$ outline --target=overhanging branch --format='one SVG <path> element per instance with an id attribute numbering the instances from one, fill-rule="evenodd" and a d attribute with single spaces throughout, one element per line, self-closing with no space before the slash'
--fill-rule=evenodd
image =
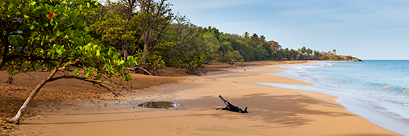
<path id="1" fill-rule="evenodd" d="M 57 81 L 55 80 L 64 79 L 76 79 L 85 81 L 93 83 L 98 84 L 103 87 L 110 91 L 111 93 L 115 95 L 115 97 L 119 97 L 118 93 L 117 95 L 113 90 L 110 89 L 115 89 L 115 88 L 111 86 L 117 86 L 117 88 L 123 88 L 121 89 L 116 89 L 119 90 L 125 90 L 130 91 L 124 87 L 121 86 L 115 83 L 111 82 L 104 81 L 92 79 L 87 78 L 83 77 L 67 76 L 59 76 L 61 77 L 56 77 L 49 80 L 48 82 Z"/>

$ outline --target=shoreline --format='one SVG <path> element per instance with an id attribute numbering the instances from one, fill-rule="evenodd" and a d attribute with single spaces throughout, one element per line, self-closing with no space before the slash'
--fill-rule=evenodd
<path id="1" fill-rule="evenodd" d="M 281 65 L 267 65 L 229 69 L 226 73 L 214 75 L 210 74 L 202 77 L 189 77 L 181 83 L 151 87 L 149 93 L 131 95 L 108 104 L 107 108 L 101 105 L 95 105 L 84 108 L 65 109 L 51 113 L 42 113 L 37 117 L 31 117 L 20 124 L 19 130 L 14 134 L 69 135 L 188 135 L 400 135 L 369 122 L 365 119 L 348 111 L 339 103 L 335 101 L 335 97 L 323 94 L 305 91 L 272 87 L 256 84 L 261 82 L 280 83 L 286 83 L 302 85 L 312 85 L 312 84 L 297 80 L 270 74 L 279 71 Z M 165 109 L 153 109 L 138 107 L 138 103 L 151 100 L 163 100 L 179 103 L 180 107 Z M 217 96 L 221 95 L 228 101 L 241 108 L 248 107 L 249 114 L 241 114 L 233 112 L 214 109 L 225 107 L 223 103 Z"/>
<path id="2" fill-rule="evenodd" d="M 377 125 L 400 134 L 405 135 L 409 134 L 406 128 L 409 126 L 409 120 L 405 117 L 400 114 L 390 111 L 386 110 L 386 108 L 374 103 L 363 96 L 353 94 L 354 91 L 358 91 L 360 90 L 348 91 L 344 92 L 343 90 L 348 90 L 350 89 L 335 87 L 337 88 L 330 87 L 334 84 L 329 85 L 322 82 L 315 81 L 310 78 L 305 78 L 294 76 L 289 73 L 297 73 L 297 66 L 292 67 L 290 66 L 283 67 L 289 69 L 284 72 L 275 75 L 296 79 L 314 84 L 314 86 L 296 86 L 276 84 L 269 84 L 269 85 L 277 87 L 292 89 L 296 89 L 320 93 L 332 96 L 337 97 L 336 101 L 340 103 L 349 111 L 366 119 L 370 122 Z M 334 65 L 329 63 L 323 62 L 325 63 L 317 62 L 319 64 L 303 65 L 307 67 L 311 66 L 315 66 Z M 306 77 L 312 76 L 310 75 L 305 76 L 303 72 L 302 74 L 297 75 L 302 75 Z"/>

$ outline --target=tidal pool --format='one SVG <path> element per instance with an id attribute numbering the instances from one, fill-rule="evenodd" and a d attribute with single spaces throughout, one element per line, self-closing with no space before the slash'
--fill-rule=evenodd
<path id="1" fill-rule="evenodd" d="M 171 102 L 165 101 L 158 101 L 154 102 L 145 102 L 137 105 L 141 107 L 152 108 L 170 108 L 179 106 L 179 104 Z"/>

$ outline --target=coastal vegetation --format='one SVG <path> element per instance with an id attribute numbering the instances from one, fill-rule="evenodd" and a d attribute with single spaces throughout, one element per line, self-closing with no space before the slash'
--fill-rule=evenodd
<path id="1" fill-rule="evenodd" d="M 115 77 L 128 81 L 132 80 L 128 69 L 141 69 L 155 74 L 157 70 L 167 66 L 190 69 L 204 69 L 210 61 L 215 61 L 225 62 L 232 66 L 235 62 L 269 60 L 334 60 L 355 61 L 360 59 L 349 56 L 336 55 L 336 50 L 323 52 L 304 47 L 297 49 L 284 48 L 275 41 L 268 41 L 265 36 L 245 32 L 244 35 L 232 34 L 221 32 L 215 27 L 201 27 L 190 23 L 187 17 L 172 12 L 170 3 L 165 0 L 156 1 L 152 0 L 121 0 L 117 2 L 107 1 L 105 5 L 98 4 L 98 2 L 93 0 L 0 0 L 0 52 L 0 70 L 7 69 L 9 74 L 8 81 L 12 83 L 12 76 L 19 73 L 25 73 L 35 71 L 44 71 L 51 72 L 48 77 L 38 84 L 16 115 L 10 122 L 18 123 L 27 106 L 44 84 L 51 81 L 63 78 L 74 78 L 103 85 L 100 79 L 104 77 L 108 78 Z M 53 77 L 59 71 L 67 74 L 62 77 Z M 78 77 L 81 70 L 86 77 Z M 72 72 L 75 76 L 68 76 Z"/>
<path id="2" fill-rule="evenodd" d="M 205 27 L 197 26 L 189 22 L 188 18 L 177 13 L 177 15 L 171 12 L 171 5 L 164 0 L 156 2 L 152 0 L 143 0 L 137 1 L 122 0 L 118 2 L 113 2 L 107 1 L 105 5 L 100 6 L 102 12 L 90 18 L 90 32 L 93 37 L 99 39 L 106 45 L 110 45 L 121 51 L 126 61 L 127 55 L 139 58 L 139 66 L 152 72 L 165 66 L 169 66 L 192 69 L 200 69 L 205 67 L 208 62 L 216 61 L 225 62 L 232 64 L 243 61 L 278 60 L 321 60 L 344 61 L 361 61 L 351 56 L 336 55 L 336 49 L 326 52 L 322 52 L 304 47 L 297 49 L 292 49 L 284 48 L 276 41 L 270 40 L 269 42 L 264 35 L 259 35 L 255 33 L 251 35 L 247 32 L 242 35 L 221 32 L 216 28 L 211 26 Z"/>

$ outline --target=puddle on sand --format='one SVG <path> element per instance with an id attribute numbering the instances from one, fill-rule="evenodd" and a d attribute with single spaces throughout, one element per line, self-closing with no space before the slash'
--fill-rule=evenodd
<path id="1" fill-rule="evenodd" d="M 179 106 L 179 104 L 171 102 L 163 101 L 159 101 L 155 102 L 145 102 L 137 105 L 141 107 L 152 108 L 170 108 Z"/>

